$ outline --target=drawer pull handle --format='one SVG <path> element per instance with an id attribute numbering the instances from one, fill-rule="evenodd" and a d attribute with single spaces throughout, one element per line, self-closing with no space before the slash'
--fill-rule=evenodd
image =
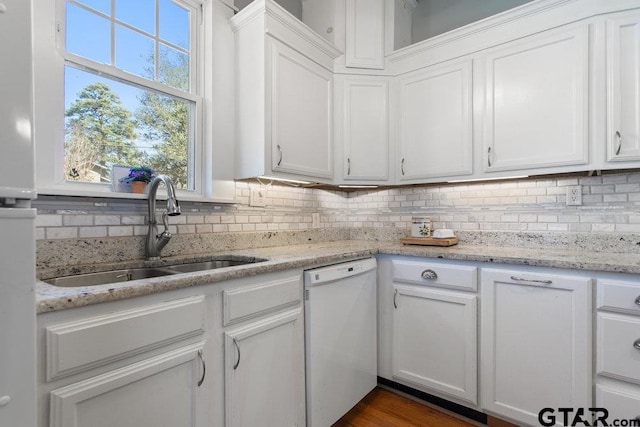
<path id="1" fill-rule="evenodd" d="M 438 277 L 437 273 L 434 270 L 430 269 L 426 269 L 421 273 L 421 277 L 424 279 L 429 280 L 436 280 Z"/>
<path id="2" fill-rule="evenodd" d="M 635 300 L 635 304 L 640 306 L 640 296 L 638 296 Z"/>
<path id="3" fill-rule="evenodd" d="M 518 281 L 524 281 L 528 282 L 539 283 L 547 285 L 553 284 L 552 280 L 532 279 L 524 278 L 516 276 L 511 276 L 511 280 Z"/>
<path id="4" fill-rule="evenodd" d="M 633 346 L 634 348 L 640 350 L 640 338 L 634 341 Z"/>
<path id="5" fill-rule="evenodd" d="M 206 374 L 206 364 L 203 356 L 203 352 L 201 348 L 198 351 L 198 356 L 201 362 L 202 366 L 202 375 L 200 379 L 197 383 L 198 388 L 199 387 L 203 384 Z"/>
<path id="6" fill-rule="evenodd" d="M 241 354 L 239 345 L 236 339 L 237 338 L 233 338 L 233 342 L 237 350 L 238 356 L 236 363 L 234 364 L 233 368 L 235 371 L 238 367 L 240 363 Z"/>
<path id="7" fill-rule="evenodd" d="M 394 295 L 393 300 L 394 308 L 396 309 L 398 308 L 397 303 L 397 302 L 396 298 L 398 293 L 398 289 L 396 288 L 394 291 Z"/>

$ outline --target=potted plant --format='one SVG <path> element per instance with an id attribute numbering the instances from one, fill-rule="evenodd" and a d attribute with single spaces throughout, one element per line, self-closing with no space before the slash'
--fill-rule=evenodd
<path id="1" fill-rule="evenodd" d="M 155 171 L 151 168 L 147 166 L 142 165 L 140 166 L 135 166 L 130 168 L 128 175 L 120 179 L 120 182 L 130 184 L 133 193 L 145 193 L 146 186 L 155 176 Z"/>

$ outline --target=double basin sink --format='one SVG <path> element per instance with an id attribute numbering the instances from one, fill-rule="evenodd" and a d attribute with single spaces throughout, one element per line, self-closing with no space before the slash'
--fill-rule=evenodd
<path id="1" fill-rule="evenodd" d="M 153 267 L 131 268 L 92 273 L 72 275 L 42 280 L 46 283 L 60 287 L 81 287 L 102 285 L 163 276 L 224 268 L 268 261 L 262 258 L 233 256 L 220 256 L 205 261 Z"/>

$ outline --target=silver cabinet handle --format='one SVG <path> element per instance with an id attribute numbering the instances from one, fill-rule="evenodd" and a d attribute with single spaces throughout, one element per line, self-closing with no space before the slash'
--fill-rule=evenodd
<path id="1" fill-rule="evenodd" d="M 636 349 L 640 350 L 640 338 L 638 339 L 636 339 L 633 343 L 633 347 Z"/>
<path id="2" fill-rule="evenodd" d="M 615 135 L 617 139 L 618 145 L 617 143 L 617 148 L 615 154 L 618 155 L 620 153 L 622 145 L 622 140 L 621 133 L 618 131 L 616 131 Z"/>
<path id="3" fill-rule="evenodd" d="M 547 285 L 552 284 L 552 280 L 531 279 L 515 276 L 510 276 L 511 280 L 518 281 L 523 281 L 537 283 L 545 284 Z"/>
<path id="4" fill-rule="evenodd" d="M 405 161 L 404 157 L 401 161 L 401 173 L 403 177 L 405 174 L 404 165 Z"/>
<path id="5" fill-rule="evenodd" d="M 351 169 L 351 162 L 349 157 L 347 160 L 348 166 L 347 175 L 350 175 Z"/>
<path id="6" fill-rule="evenodd" d="M 430 269 L 425 269 L 427 270 L 422 271 L 421 276 L 423 279 L 430 280 L 436 280 L 438 277 L 437 273 L 434 270 Z"/>
<path id="7" fill-rule="evenodd" d="M 203 384 L 206 374 L 206 364 L 203 356 L 203 352 L 201 348 L 198 351 L 198 356 L 200 359 L 202 367 L 202 375 L 200 379 L 197 383 L 198 388 L 199 387 Z"/>
<path id="8" fill-rule="evenodd" d="M 639 296 L 635 299 L 634 303 L 635 301 L 635 304 L 640 306 L 640 296 Z"/>
<path id="9" fill-rule="evenodd" d="M 233 368 L 235 371 L 238 367 L 239 366 L 241 357 L 240 348 L 236 338 L 233 338 L 233 342 L 237 350 L 238 356 L 237 360 L 233 367 Z"/>
<path id="10" fill-rule="evenodd" d="M 279 154 L 279 160 L 277 164 L 277 166 L 280 166 L 282 162 L 283 158 L 283 155 L 282 150 L 280 145 L 277 145 L 277 147 Z"/>
<path id="11" fill-rule="evenodd" d="M 492 148 L 490 147 L 488 147 L 487 154 L 487 159 L 488 167 L 490 167 L 492 166 L 491 159 L 491 152 Z"/>
<path id="12" fill-rule="evenodd" d="M 393 300 L 394 308 L 396 309 L 398 308 L 396 298 L 398 293 L 398 289 L 396 288 L 394 291 L 394 295 Z"/>

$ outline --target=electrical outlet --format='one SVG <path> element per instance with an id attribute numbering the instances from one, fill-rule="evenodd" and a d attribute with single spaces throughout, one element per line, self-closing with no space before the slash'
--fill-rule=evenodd
<path id="1" fill-rule="evenodd" d="M 266 192 L 264 189 L 252 188 L 250 192 L 249 202 L 249 206 L 256 207 L 266 207 L 266 198 L 265 194 Z"/>
<path id="2" fill-rule="evenodd" d="M 315 229 L 320 228 L 320 214 L 318 213 L 312 213 L 312 228 Z"/>
<path id="3" fill-rule="evenodd" d="M 568 186 L 566 189 L 566 206 L 578 206 L 582 205 L 582 185 L 577 185 L 575 186 Z"/>

